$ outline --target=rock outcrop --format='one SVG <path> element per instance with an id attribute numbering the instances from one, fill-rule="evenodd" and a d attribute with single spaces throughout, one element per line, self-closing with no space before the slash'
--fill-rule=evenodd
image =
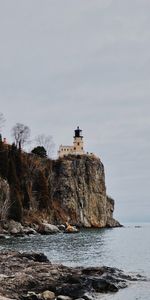
<path id="1" fill-rule="evenodd" d="M 0 299 L 4 299 L 1 297 L 6 297 L 19 300 L 48 300 L 53 299 L 70 300 L 82 298 L 83 299 L 95 299 L 91 297 L 92 293 L 101 293 L 116 292 L 121 288 L 125 288 L 130 281 L 143 279 L 139 277 L 126 275 L 121 271 L 115 268 L 103 267 L 87 268 L 79 267 L 73 268 L 60 265 L 52 265 L 44 254 L 36 253 L 22 253 L 10 251 L 0 252 Z"/>
<path id="2" fill-rule="evenodd" d="M 4 221 L 7 217 L 21 223 L 26 223 L 27 226 L 36 221 L 39 226 L 39 221 L 42 220 L 42 225 L 46 222 L 57 225 L 63 224 L 67 222 L 82 227 L 110 227 L 121 226 L 118 222 L 113 219 L 114 204 L 114 200 L 107 196 L 106 191 L 104 167 L 100 159 L 92 155 L 70 155 L 56 160 L 52 160 L 40 157 L 34 154 L 29 154 L 19 151 L 14 146 L 9 148 L 4 148 L 2 153 L 5 153 L 5 157 L 0 159 L 0 174 L 7 180 L 0 179 L 0 219 Z M 51 231 L 50 227 L 47 231 Z"/>
<path id="3" fill-rule="evenodd" d="M 54 162 L 53 166 L 52 187 L 52 195 L 54 212 L 54 216 L 57 222 L 61 223 L 67 221 L 73 224 L 86 227 L 110 227 L 119 226 L 120 224 L 113 219 L 114 204 L 114 200 L 108 197 L 106 193 L 104 167 L 102 163 L 99 158 L 92 156 L 85 155 L 83 156 L 67 156 L 66 158 L 60 159 Z"/>
<path id="4" fill-rule="evenodd" d="M 9 207 L 10 205 L 10 190 L 8 182 L 0 177 L 0 219 L 1 223 L 0 225 L 2 225 L 5 221 L 6 219 L 7 221 Z"/>

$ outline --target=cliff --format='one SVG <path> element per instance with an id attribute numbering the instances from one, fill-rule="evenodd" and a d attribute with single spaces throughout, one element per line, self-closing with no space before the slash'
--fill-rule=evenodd
<path id="1" fill-rule="evenodd" d="M 105 180 L 104 167 L 100 159 L 93 156 L 83 155 L 85 156 L 69 156 L 59 160 L 55 161 L 53 165 L 52 188 L 52 192 L 53 206 L 57 222 L 61 222 L 67 220 L 72 223 L 87 227 L 97 227 L 116 226 L 119 224 L 113 219 L 114 201 L 106 196 L 106 191 Z"/>
<path id="2" fill-rule="evenodd" d="M 85 227 L 113 227 L 121 225 L 113 219 L 114 204 L 114 200 L 108 197 L 106 193 L 104 167 L 99 158 L 92 156 L 85 155 L 79 156 L 69 156 L 55 160 L 41 158 L 35 155 L 20 152 L 13 146 L 0 152 L 0 174 L 4 179 L 0 179 L 0 217 L 2 222 L 7 218 L 24 223 L 38 222 L 41 218 L 53 224 L 63 224 L 67 222 Z M 5 159 L 1 156 L 4 155 Z"/>

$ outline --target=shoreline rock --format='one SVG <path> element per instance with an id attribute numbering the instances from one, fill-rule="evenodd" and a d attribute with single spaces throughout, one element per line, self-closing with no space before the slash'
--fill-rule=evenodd
<path id="1" fill-rule="evenodd" d="M 105 267 L 89 267 L 91 268 L 77 267 L 74 268 L 61 265 L 56 265 L 51 263 L 44 254 L 31 252 L 32 253 L 24 252 L 24 253 L 13 251 L 0 251 L 0 299 L 3 297 L 12 298 L 18 300 L 51 300 L 56 299 L 58 300 L 91 299 L 93 293 L 102 293 L 117 292 L 119 289 L 127 287 L 130 281 L 140 280 L 138 276 L 132 276 L 124 274 L 121 270 L 115 268 Z"/>
<path id="2" fill-rule="evenodd" d="M 80 229 L 94 229 L 97 227 L 89 227 L 87 228 L 83 227 L 69 226 L 73 229 L 71 230 L 66 230 L 66 226 L 62 224 L 63 225 L 54 225 L 47 222 L 45 221 L 41 222 L 40 221 L 38 225 L 33 223 L 33 224 L 28 225 L 26 224 L 24 225 L 20 223 L 13 220 L 10 220 L 6 222 L 0 228 L 0 239 L 3 239 L 7 237 L 5 236 L 12 236 L 16 237 L 20 236 L 37 235 L 35 234 L 48 235 L 62 233 L 76 233 L 80 232 Z M 121 225 L 116 221 L 117 222 L 113 224 L 117 226 L 114 226 L 113 228 L 118 227 L 124 227 Z M 113 227 L 108 223 L 106 229 L 112 228 Z M 96 228 L 99 229 L 103 229 L 101 228 Z"/>

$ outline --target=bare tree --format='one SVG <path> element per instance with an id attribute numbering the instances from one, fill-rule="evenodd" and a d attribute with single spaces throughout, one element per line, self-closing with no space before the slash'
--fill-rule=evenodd
<path id="1" fill-rule="evenodd" d="M 5 119 L 3 113 L 0 112 L 0 130 L 1 132 L 3 125 L 4 127 Z"/>
<path id="2" fill-rule="evenodd" d="M 43 146 L 45 149 L 47 153 L 47 156 L 50 157 L 51 157 L 54 151 L 54 149 L 55 145 L 53 141 L 53 137 L 50 135 L 46 136 L 43 134 L 38 135 L 35 139 L 36 145 L 39 146 Z"/>
<path id="3" fill-rule="evenodd" d="M 24 125 L 25 124 L 17 123 L 12 129 L 12 135 L 15 141 L 16 146 L 21 149 L 23 145 L 27 142 L 30 136 L 30 131 L 29 127 Z"/>

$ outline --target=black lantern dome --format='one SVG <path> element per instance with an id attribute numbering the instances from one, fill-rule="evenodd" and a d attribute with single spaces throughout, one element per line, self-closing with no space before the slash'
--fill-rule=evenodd
<path id="1" fill-rule="evenodd" d="M 79 127 L 78 125 L 76 131 L 75 129 L 75 134 L 74 138 L 80 137 L 83 138 L 82 133 L 82 131 Z"/>

